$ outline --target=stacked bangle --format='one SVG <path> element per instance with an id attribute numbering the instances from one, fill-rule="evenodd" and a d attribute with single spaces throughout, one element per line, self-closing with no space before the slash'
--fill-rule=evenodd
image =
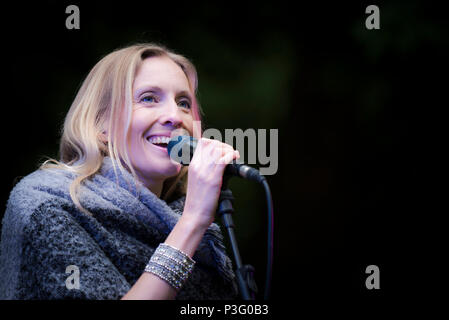
<path id="1" fill-rule="evenodd" d="M 155 251 L 145 269 L 145 271 L 153 274 L 164 280 L 178 291 L 179 291 L 192 271 L 195 263 L 189 256 L 180 250 L 164 243 L 161 243 Z"/>

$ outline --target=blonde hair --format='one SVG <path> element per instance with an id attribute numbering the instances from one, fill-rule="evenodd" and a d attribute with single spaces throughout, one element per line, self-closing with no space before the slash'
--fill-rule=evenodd
<path id="1" fill-rule="evenodd" d="M 123 173 L 126 169 L 123 165 L 122 161 L 131 172 L 136 185 L 138 179 L 130 161 L 126 146 L 127 136 L 131 121 L 133 101 L 132 96 L 133 82 L 136 74 L 145 59 L 156 56 L 167 56 L 181 67 L 187 77 L 194 100 L 192 106 L 193 121 L 201 121 L 202 112 L 196 98 L 198 83 L 197 73 L 193 64 L 185 57 L 175 53 L 160 45 L 149 43 L 143 43 L 130 46 L 116 50 L 102 58 L 92 69 L 82 84 L 75 98 L 65 119 L 60 144 L 60 161 L 49 159 L 40 166 L 41 169 L 58 168 L 69 170 L 78 175 L 69 187 L 71 199 L 79 209 L 88 214 L 92 214 L 80 204 L 78 192 L 82 182 L 96 174 L 100 169 L 105 156 L 111 157 L 115 174 L 117 178 L 117 167 Z M 166 180 L 162 191 L 161 198 L 167 200 L 173 195 L 186 194 L 186 177 L 187 170 L 185 166 L 177 176 Z M 105 142 L 102 136 L 106 130 L 109 143 Z"/>

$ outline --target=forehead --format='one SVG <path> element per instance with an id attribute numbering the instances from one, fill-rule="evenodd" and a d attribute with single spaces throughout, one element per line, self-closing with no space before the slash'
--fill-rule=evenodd
<path id="1" fill-rule="evenodd" d="M 160 87 L 173 88 L 177 90 L 185 90 L 189 91 L 189 82 L 184 72 L 179 65 L 169 58 L 164 56 L 156 56 L 147 58 L 143 61 L 139 69 L 136 74 L 134 81 L 134 89 L 137 89 L 142 86 L 156 85 Z"/>

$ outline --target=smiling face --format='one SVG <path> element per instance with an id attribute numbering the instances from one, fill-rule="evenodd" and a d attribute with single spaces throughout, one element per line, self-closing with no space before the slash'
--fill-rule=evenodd
<path id="1" fill-rule="evenodd" d="M 140 181 L 144 183 L 149 189 L 159 189 L 155 185 L 162 185 L 164 180 L 177 175 L 181 169 L 181 165 L 171 160 L 166 149 L 166 144 L 174 129 L 183 128 L 192 133 L 193 120 L 191 107 L 193 99 L 188 80 L 180 66 L 166 56 L 156 56 L 145 59 L 137 73 L 133 85 L 133 106 L 132 117 L 127 139 L 128 152 L 131 163 Z"/>

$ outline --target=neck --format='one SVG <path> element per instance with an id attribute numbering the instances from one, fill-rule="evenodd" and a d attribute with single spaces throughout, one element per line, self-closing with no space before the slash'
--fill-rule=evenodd
<path id="1" fill-rule="evenodd" d="M 158 181 L 153 180 L 149 181 L 150 180 L 141 180 L 146 187 L 153 193 L 158 197 L 160 198 L 162 192 L 163 186 L 163 180 L 156 180 Z"/>
<path id="2" fill-rule="evenodd" d="M 162 192 L 163 186 L 165 179 L 149 179 L 143 176 L 140 172 L 136 170 L 135 172 L 137 176 L 139 181 L 143 183 L 143 185 L 158 197 L 160 198 Z M 130 173 L 129 167 L 125 164 L 127 163 L 123 163 L 123 165 Z"/>

